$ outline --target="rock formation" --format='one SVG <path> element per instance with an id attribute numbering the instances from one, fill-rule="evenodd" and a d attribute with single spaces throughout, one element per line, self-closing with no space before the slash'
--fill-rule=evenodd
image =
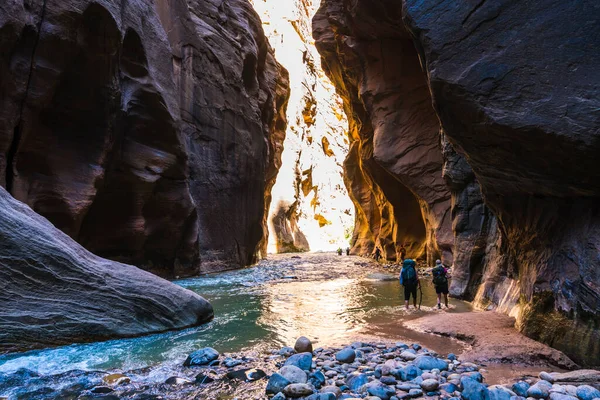
<path id="1" fill-rule="evenodd" d="M 270 236 L 269 250 L 273 252 L 286 252 L 316 250 L 331 250 L 348 246 L 348 237 L 354 223 L 353 208 L 343 181 L 343 160 L 348 151 L 348 141 L 345 134 L 347 124 L 340 99 L 335 92 L 335 88 L 327 78 L 321 68 L 320 58 L 311 36 L 311 20 L 319 1 L 309 0 L 250 0 L 262 20 L 265 33 L 274 49 L 277 60 L 289 71 L 291 94 L 287 113 L 289 122 L 284 145 L 282 166 L 272 192 L 273 200 L 269 214 Z"/>
<path id="2" fill-rule="evenodd" d="M 596 71 L 599 67 L 600 8 L 596 2 L 589 0 L 567 3 L 545 0 L 534 3 L 501 1 L 497 2 L 467 2 L 453 5 L 435 0 L 425 2 L 405 0 L 404 19 L 414 38 L 428 76 L 434 105 L 445 133 L 456 149 L 463 154 L 477 176 L 486 204 L 497 217 L 501 233 L 500 261 L 488 264 L 478 300 L 517 304 L 517 323 L 523 332 L 563 350 L 577 361 L 598 365 L 600 361 L 600 170 L 595 166 L 600 146 L 600 99 L 600 85 Z"/>
<path id="3" fill-rule="evenodd" d="M 600 63 L 598 47 L 600 8 L 592 1 L 566 3 L 547 0 L 535 4 L 524 2 L 457 2 L 404 0 L 404 10 L 400 2 L 388 0 L 324 0 L 314 20 L 314 34 L 328 72 L 341 94 L 350 120 L 351 150 L 346 163 L 347 180 L 358 209 L 355 249 L 370 248 L 378 241 L 388 243 L 387 255 L 399 241 L 399 229 L 415 244 L 427 247 L 428 256 L 441 252 L 445 262 L 454 261 L 453 294 L 474 298 L 480 306 L 495 307 L 516 317 L 518 326 L 524 333 L 562 350 L 578 362 L 597 365 L 600 358 L 600 235 L 598 170 L 593 164 L 599 149 L 598 67 Z M 406 223 L 411 217 L 416 221 L 422 212 L 422 224 Z"/>
<path id="4" fill-rule="evenodd" d="M 11 197 L 4 189 L 0 187 L 0 353 L 27 350 L 76 342 L 93 341 L 121 337 L 126 337 L 198 325 L 213 318 L 213 309 L 206 300 L 192 292 L 130 265 L 126 265 L 100 258 L 90 253 L 27 206 Z"/>
<path id="5" fill-rule="evenodd" d="M 285 106 L 288 95 L 286 72 L 275 61 L 262 31 L 260 20 L 246 0 L 218 3 L 179 0 L 144 2 L 78 0 L 74 1 L 4 2 L 0 6 L 0 182 L 12 195 L 49 219 L 53 224 L 97 255 L 133 264 L 162 275 L 175 276 L 243 266 L 251 263 L 264 243 L 268 194 L 280 163 L 281 143 L 285 134 Z"/>
<path id="6" fill-rule="evenodd" d="M 450 193 L 442 177 L 443 159 L 440 147 L 439 122 L 432 106 L 425 76 L 420 68 L 416 51 L 410 37 L 402 24 L 400 7 L 378 0 L 373 8 L 368 2 L 357 2 L 354 7 L 346 7 L 343 1 L 323 1 L 313 21 L 313 30 L 317 46 L 323 58 L 324 69 L 333 81 L 344 101 L 344 108 L 349 120 L 350 151 L 345 163 L 347 185 L 357 209 L 352 253 L 370 254 L 375 245 L 381 246 L 385 257 L 395 261 L 398 247 L 404 243 L 410 257 L 417 258 L 426 253 L 431 258 L 441 256 L 445 262 L 452 263 L 452 248 L 453 244 Z"/>

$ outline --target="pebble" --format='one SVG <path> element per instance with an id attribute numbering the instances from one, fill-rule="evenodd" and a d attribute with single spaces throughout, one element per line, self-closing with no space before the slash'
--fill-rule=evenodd
<path id="1" fill-rule="evenodd" d="M 307 396 L 312 394 L 313 390 L 311 386 L 307 384 L 301 383 L 294 383 L 289 385 L 284 388 L 283 392 L 287 397 L 296 398 Z"/>
<path id="2" fill-rule="evenodd" d="M 439 385 L 439 382 L 435 379 L 425 379 L 424 381 L 420 383 L 421 388 L 426 392 L 432 392 L 438 389 Z"/>
<path id="3" fill-rule="evenodd" d="M 351 363 L 355 360 L 356 356 L 356 355 L 355 351 L 351 348 L 345 348 L 335 354 L 336 360 L 342 363 Z"/>

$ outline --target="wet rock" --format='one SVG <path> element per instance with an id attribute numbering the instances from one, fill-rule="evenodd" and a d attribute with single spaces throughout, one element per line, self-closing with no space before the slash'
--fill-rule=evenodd
<path id="1" fill-rule="evenodd" d="M 295 344 L 294 349 L 297 353 L 303 353 L 307 352 L 311 353 L 313 352 L 313 348 L 312 343 L 309 339 L 303 336 L 302 336 L 297 339 Z"/>
<path id="2" fill-rule="evenodd" d="M 288 357 L 294 354 L 295 352 L 295 350 L 291 347 L 282 347 L 278 352 L 278 354 L 283 356 Z"/>
<path id="3" fill-rule="evenodd" d="M 276 394 L 282 392 L 291 382 L 285 378 L 285 377 L 278 373 L 273 373 L 270 377 L 267 384 L 266 389 L 266 394 Z"/>
<path id="4" fill-rule="evenodd" d="M 328 385 L 330 386 L 325 386 L 320 389 L 320 392 L 323 393 L 329 393 L 334 394 L 336 398 L 342 395 L 342 391 L 338 386 L 332 385 Z"/>
<path id="5" fill-rule="evenodd" d="M 288 385 L 284 388 L 283 392 L 287 397 L 296 398 L 307 396 L 313 394 L 313 389 L 310 385 L 301 383 L 295 383 Z"/>
<path id="6" fill-rule="evenodd" d="M 426 392 L 432 392 L 438 389 L 439 385 L 439 382 L 435 379 L 425 379 L 424 381 L 420 383 L 421 388 Z"/>
<path id="7" fill-rule="evenodd" d="M 185 378 L 174 376 L 170 377 L 165 381 L 165 384 L 172 385 L 181 385 L 194 383 L 192 381 L 186 378 Z"/>
<path id="8" fill-rule="evenodd" d="M 103 382 L 109 385 L 116 386 L 126 384 L 130 384 L 131 380 L 128 376 L 118 373 L 114 373 L 116 374 L 110 374 L 104 377 L 103 378 Z"/>
<path id="9" fill-rule="evenodd" d="M 529 388 L 527 391 L 527 396 L 538 399 L 546 398 L 549 396 L 549 392 L 553 385 L 546 381 L 540 380 Z"/>
<path id="10" fill-rule="evenodd" d="M 352 373 L 347 377 L 346 382 L 351 391 L 356 392 L 361 387 L 369 382 L 368 377 L 366 374 L 362 373 Z"/>
<path id="11" fill-rule="evenodd" d="M 209 347 L 207 347 L 196 351 L 190 354 L 185 361 L 183 365 L 187 367 L 194 366 L 200 366 L 207 365 L 214 361 L 218 359 L 219 355 L 218 351 Z"/>
<path id="12" fill-rule="evenodd" d="M 335 356 L 336 360 L 342 363 L 351 363 L 355 360 L 356 356 L 356 355 L 355 351 L 351 348 L 345 348 L 336 353 Z"/>
<path id="13" fill-rule="evenodd" d="M 307 375 L 305 371 L 294 365 L 286 365 L 278 372 L 291 383 L 307 383 Z"/>
<path id="14" fill-rule="evenodd" d="M 267 375 L 265 372 L 259 369 L 251 368 L 244 369 L 233 371 L 227 372 L 227 379 L 235 379 L 247 382 L 255 381 L 263 378 Z"/>
<path id="15" fill-rule="evenodd" d="M 312 365 L 312 353 L 301 353 L 299 354 L 295 354 L 288 358 L 284 365 L 292 365 L 306 371 L 310 370 Z"/>
<path id="16" fill-rule="evenodd" d="M 591 386 L 587 385 L 582 385 L 577 388 L 577 389 L 576 393 L 578 398 L 582 400 L 591 400 L 596 398 L 600 398 L 600 391 L 597 389 Z"/>
<path id="17" fill-rule="evenodd" d="M 227 357 L 222 363 L 223 365 L 228 368 L 232 368 L 242 364 L 244 363 L 242 360 L 234 359 Z"/>
<path id="18" fill-rule="evenodd" d="M 320 371 L 316 371 L 312 373 L 311 373 L 309 377 L 308 383 L 309 383 L 318 389 L 322 387 L 325 383 L 326 382 L 326 378 L 324 374 Z"/>
<path id="19" fill-rule="evenodd" d="M 441 359 L 429 356 L 418 356 L 414 361 L 414 365 L 422 370 L 434 370 L 432 369 L 447 370 L 448 368 L 448 363 Z"/>
<path id="20" fill-rule="evenodd" d="M 270 399 L 273 400 L 286 400 L 286 399 L 285 395 L 281 392 L 280 392 L 275 395 L 275 396 Z"/>
<path id="21" fill-rule="evenodd" d="M 519 396 L 527 397 L 527 391 L 529 390 L 530 386 L 527 382 L 523 381 L 520 381 L 513 384 L 512 387 L 513 392 L 514 392 Z"/>
<path id="22" fill-rule="evenodd" d="M 115 390 L 111 388 L 106 386 L 98 386 L 91 389 L 90 392 L 96 394 L 105 394 L 110 393 L 114 391 Z"/>
<path id="23" fill-rule="evenodd" d="M 396 385 L 397 383 L 396 379 L 394 377 L 390 376 L 384 376 L 379 379 L 381 383 L 388 385 Z"/>
<path id="24" fill-rule="evenodd" d="M 554 382 L 554 380 L 553 376 L 549 373 L 543 371 L 539 373 L 539 378 L 541 379 L 549 382 L 552 383 Z"/>
<path id="25" fill-rule="evenodd" d="M 462 394 L 462 398 L 466 400 L 489 400 L 489 390 L 482 384 L 476 380 L 470 377 L 461 377 L 461 384 L 463 388 Z"/>
<path id="26" fill-rule="evenodd" d="M 395 390 L 392 388 L 378 381 L 369 382 L 365 387 L 367 391 L 370 395 L 378 397 L 383 400 L 388 400 L 395 395 Z"/>
<path id="27" fill-rule="evenodd" d="M 199 373 L 195 378 L 195 383 L 200 385 L 204 384 L 208 384 L 213 382 L 216 380 L 215 379 L 207 374 L 203 373 Z"/>

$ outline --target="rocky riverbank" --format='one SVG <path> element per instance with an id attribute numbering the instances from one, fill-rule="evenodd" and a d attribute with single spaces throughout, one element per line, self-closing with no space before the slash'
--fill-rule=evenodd
<path id="1" fill-rule="evenodd" d="M 174 376 L 162 381 L 151 382 L 151 376 L 157 372 L 147 369 L 121 374 L 82 373 L 77 385 L 52 393 L 42 391 L 17 393 L 4 399 L 63 399 L 102 400 L 217 399 L 325 400 L 348 399 L 391 400 L 418 398 L 505 400 L 545 399 L 554 400 L 592 400 L 600 398 L 600 371 L 582 370 L 563 373 L 550 373 L 542 370 L 535 376 L 525 376 L 503 385 L 488 385 L 485 380 L 485 367 L 465 360 L 453 354 L 440 354 L 414 343 L 356 342 L 346 346 L 313 348 L 311 341 L 301 336 L 293 347 L 285 347 L 259 355 L 250 353 L 222 354 L 211 348 L 204 348 L 191 353 Z M 10 383 L 16 384 L 19 377 L 32 379 L 25 370 L 13 375 Z M 0 376 L 0 391 L 8 378 Z"/>

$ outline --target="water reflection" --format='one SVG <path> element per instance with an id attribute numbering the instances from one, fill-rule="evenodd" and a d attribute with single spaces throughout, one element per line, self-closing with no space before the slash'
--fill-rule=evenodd
<path id="1" fill-rule="evenodd" d="M 84 370 L 130 370 L 161 364 L 161 369 L 168 369 L 180 364 L 190 352 L 204 346 L 211 346 L 222 352 L 230 352 L 248 349 L 264 350 L 293 344 L 297 336 L 304 335 L 317 339 L 321 345 L 340 344 L 363 336 L 421 341 L 435 350 L 437 346 L 447 350 L 449 341 L 415 333 L 402 328 L 402 321 L 420 316 L 429 311 L 435 303 L 435 294 L 431 285 L 423 284 L 423 311 L 406 312 L 403 307 L 402 291 L 394 275 L 387 281 L 380 273 L 377 280 L 367 277 L 372 270 L 366 267 L 361 259 L 353 257 L 338 257 L 328 254 L 311 254 L 298 259 L 279 256 L 263 263 L 258 267 L 200 278 L 178 281 L 180 285 L 200 293 L 212 303 L 215 310 L 215 320 L 202 327 L 132 339 L 116 340 L 98 343 L 74 345 L 53 349 L 0 357 L 0 373 L 10 373 L 24 367 L 42 374 L 55 374 L 75 369 Z M 468 311 L 468 304 L 454 302 L 458 305 L 451 312 Z"/>

